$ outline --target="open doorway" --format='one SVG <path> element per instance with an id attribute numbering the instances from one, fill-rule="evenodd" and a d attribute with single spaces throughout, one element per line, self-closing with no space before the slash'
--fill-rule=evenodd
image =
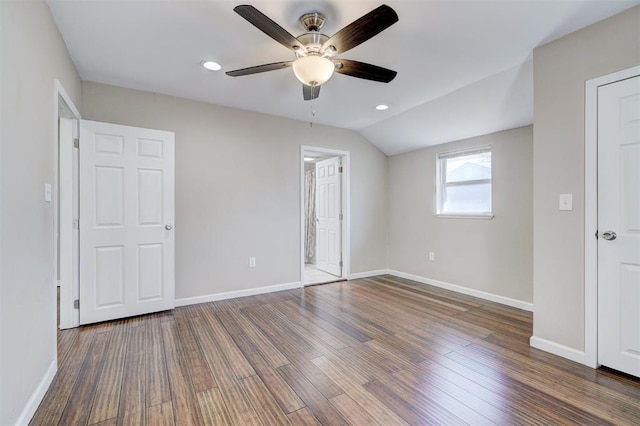
<path id="1" fill-rule="evenodd" d="M 302 226 L 301 251 L 302 255 L 301 278 L 302 285 L 314 285 L 348 279 L 348 250 L 346 250 L 349 230 L 348 221 L 348 152 L 310 147 L 301 147 L 301 198 Z"/>
<path id="2" fill-rule="evenodd" d="M 54 272 L 55 281 L 58 290 L 56 299 L 57 307 L 57 315 L 56 328 L 64 329 L 78 326 L 79 320 L 78 311 L 74 306 L 74 300 L 78 300 L 78 237 L 77 208 L 78 164 L 77 149 L 73 144 L 78 136 L 78 125 L 80 118 L 80 114 L 61 84 L 56 79 L 55 83 L 56 103 L 54 110 L 54 140 L 56 156 L 54 162 L 55 177 L 54 186 L 54 251 L 55 255 Z"/>

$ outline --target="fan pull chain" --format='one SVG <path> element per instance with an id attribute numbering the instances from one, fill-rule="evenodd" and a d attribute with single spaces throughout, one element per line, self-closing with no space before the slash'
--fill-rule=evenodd
<path id="1" fill-rule="evenodd" d="M 315 116 L 316 115 L 313 104 L 313 100 L 311 103 L 311 114 L 312 118 L 310 122 L 310 128 L 314 127 L 313 126 L 313 119 Z"/>

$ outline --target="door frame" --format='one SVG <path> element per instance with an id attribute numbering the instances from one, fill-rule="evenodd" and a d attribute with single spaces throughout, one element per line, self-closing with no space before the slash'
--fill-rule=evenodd
<path id="1" fill-rule="evenodd" d="M 304 199 L 305 167 L 304 156 L 313 153 L 320 153 L 329 156 L 341 157 L 343 170 L 341 181 L 341 205 L 343 217 L 342 225 L 341 248 L 343 266 L 341 278 L 350 279 L 350 152 L 348 151 L 319 147 L 300 145 L 300 152 L 299 163 L 300 173 L 299 177 L 300 191 L 300 267 L 300 284 L 304 287 L 305 257 L 305 220 Z"/>
<path id="2" fill-rule="evenodd" d="M 635 77 L 640 75 L 640 65 L 609 74 L 586 81 L 585 86 L 585 236 L 585 252 L 584 263 L 585 285 L 584 289 L 585 331 L 585 364 L 595 369 L 600 365 L 598 361 L 598 241 L 595 235 L 598 228 L 598 182 L 597 178 L 598 170 L 598 129 L 597 125 L 598 113 L 598 87 Z"/>
<path id="3" fill-rule="evenodd" d="M 64 151 L 60 149 L 59 130 L 59 120 L 61 116 L 62 108 L 66 108 L 76 122 L 76 130 L 82 116 L 59 80 L 55 79 L 54 84 L 53 111 L 53 150 L 54 154 L 53 159 L 53 189 L 54 193 L 53 202 L 53 266 L 54 300 L 56 300 L 55 289 L 58 284 L 58 259 L 61 254 L 58 248 L 59 232 L 62 233 L 58 223 L 60 217 L 73 217 L 73 202 L 59 203 L 60 185 L 65 184 L 65 190 L 73 192 L 73 182 L 60 182 L 59 175 L 59 162 L 61 161 L 67 164 L 73 164 L 73 158 L 68 158 L 67 153 L 73 155 L 73 151 Z M 79 323 L 79 311 L 75 309 L 73 304 L 74 296 L 79 290 L 72 288 L 74 283 L 64 286 L 60 285 L 60 329 L 78 327 Z M 73 254 L 64 252 L 64 258 L 70 259 L 73 263 L 69 269 L 78 268 L 78 259 L 73 258 Z M 57 336 L 56 314 L 54 309 L 54 317 L 53 321 L 55 334 Z M 72 224 L 66 224 L 67 230 Z M 65 158 L 60 157 L 65 154 Z"/>

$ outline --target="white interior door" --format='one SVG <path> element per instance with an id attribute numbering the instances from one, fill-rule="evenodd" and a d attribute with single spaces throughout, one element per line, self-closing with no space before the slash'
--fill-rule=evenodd
<path id="1" fill-rule="evenodd" d="M 598 88 L 598 323 L 598 363 L 640 377 L 640 76 Z"/>
<path id="2" fill-rule="evenodd" d="M 80 323 L 85 324 L 170 309 L 174 308 L 174 133 L 81 120 L 80 136 Z"/>
<path id="3" fill-rule="evenodd" d="M 337 276 L 342 276 L 341 244 L 342 240 L 341 231 L 341 187 L 340 156 L 316 162 L 316 212 L 317 216 L 316 239 L 316 268 Z"/>

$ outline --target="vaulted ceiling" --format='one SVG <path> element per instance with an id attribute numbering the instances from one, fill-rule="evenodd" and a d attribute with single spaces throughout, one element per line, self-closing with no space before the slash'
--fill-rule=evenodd
<path id="1" fill-rule="evenodd" d="M 186 98 L 236 108 L 356 130 L 389 155 L 446 142 L 530 124 L 533 120 L 533 91 L 532 52 L 534 48 L 636 5 L 640 0 L 390 0 L 385 2 L 398 13 L 399 21 L 383 32 L 340 56 L 389 68 L 399 73 L 389 85 L 336 74 L 322 88 L 320 98 L 304 102 L 300 84 L 289 69 L 233 78 L 223 72 L 266 63 L 296 59 L 292 52 L 265 35 L 233 11 L 239 0 L 183 0 L 161 1 L 109 0 L 48 0 L 49 6 L 81 78 L 86 80 Z M 246 0 L 296 37 L 305 31 L 297 20 L 306 12 L 321 12 L 327 19 L 321 32 L 330 35 L 381 4 L 372 0 L 344 1 Z M 207 71 L 199 65 L 204 60 L 213 60 L 223 65 L 220 72 Z M 374 109 L 377 104 L 387 104 L 391 107 L 384 112 Z"/>

